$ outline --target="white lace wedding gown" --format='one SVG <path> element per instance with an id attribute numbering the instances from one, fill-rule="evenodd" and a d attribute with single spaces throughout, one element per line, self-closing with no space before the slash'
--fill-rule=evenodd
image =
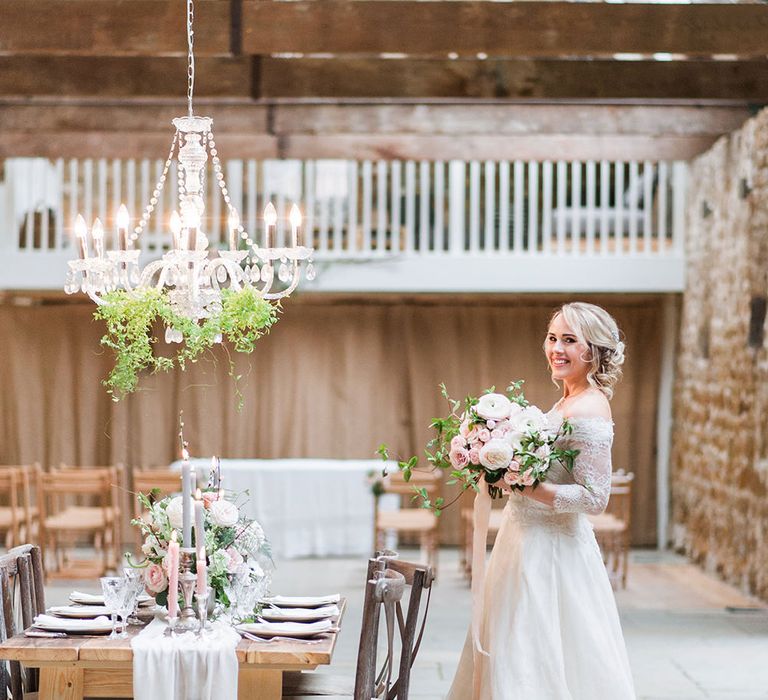
<path id="1" fill-rule="evenodd" d="M 480 700 L 635 700 L 633 684 L 614 597 L 592 528 L 585 515 L 603 512 L 610 494 L 613 423 L 602 418 L 570 419 L 574 431 L 557 445 L 580 450 L 572 475 L 558 465 L 551 468 L 549 483 L 558 484 L 553 508 L 512 492 L 487 568 L 481 633 L 482 647 L 490 655 L 482 657 Z M 473 660 L 471 639 L 469 635 L 447 700 L 472 700 Z M 561 422 L 563 417 L 554 408 L 548 415 L 551 420 Z"/>

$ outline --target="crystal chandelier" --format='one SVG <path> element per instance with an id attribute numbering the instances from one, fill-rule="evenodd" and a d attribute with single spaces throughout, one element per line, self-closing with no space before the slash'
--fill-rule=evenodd
<path id="1" fill-rule="evenodd" d="M 171 120 L 176 131 L 161 175 L 139 221 L 129 236 L 130 215 L 125 205 L 121 205 L 115 217 L 119 249 L 104 251 L 104 224 L 96 217 L 90 229 L 81 214 L 76 216 L 75 229 L 79 258 L 69 262 L 65 291 L 69 294 L 82 290 L 99 305 L 109 304 L 107 293 L 121 289 L 129 293 L 154 288 L 166 294 L 171 307 L 176 314 L 198 321 L 217 315 L 221 310 L 221 291 L 226 288 L 238 290 L 249 286 L 267 299 L 278 299 L 290 295 L 300 282 L 304 263 L 306 279 L 313 280 L 315 275 L 312 259 L 313 248 L 302 244 L 301 213 L 294 203 L 289 218 L 291 233 L 290 246 L 274 247 L 278 213 L 270 201 L 264 209 L 264 246 L 259 246 L 244 228 L 237 210 L 231 200 L 213 135 L 211 118 L 196 116 L 192 110 L 195 75 L 193 22 L 194 18 L 193 0 L 187 0 L 188 84 L 188 114 Z M 142 270 L 139 266 L 140 250 L 133 246 L 147 226 L 166 182 L 174 155 L 178 162 L 178 209 L 170 216 L 171 245 L 161 259 L 150 262 Z M 217 187 L 228 211 L 229 249 L 212 256 L 203 226 L 205 205 L 203 197 L 207 162 L 210 156 Z M 166 341 L 180 342 L 177 331 L 166 329 Z"/>

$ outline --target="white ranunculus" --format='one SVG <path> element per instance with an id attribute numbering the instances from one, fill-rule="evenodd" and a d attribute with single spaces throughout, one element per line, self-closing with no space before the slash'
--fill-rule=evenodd
<path id="1" fill-rule="evenodd" d="M 511 406 L 511 401 L 505 396 L 501 394 L 490 393 L 482 396 L 475 407 L 475 410 L 478 416 L 486 420 L 490 420 L 499 421 L 505 419 L 509 414 Z"/>
<path id="2" fill-rule="evenodd" d="M 222 527 L 232 527 L 237 524 L 239 517 L 239 512 L 237 506 L 232 502 L 224 500 L 212 501 L 209 512 L 211 521 L 215 526 Z"/>
<path id="3" fill-rule="evenodd" d="M 480 449 L 479 456 L 480 463 L 488 469 L 496 470 L 507 468 L 511 461 L 514 455 L 513 450 L 509 443 L 505 440 L 499 439 L 493 439 L 488 442 Z"/>
<path id="4" fill-rule="evenodd" d="M 183 496 L 177 496 L 170 500 L 166 509 L 166 514 L 168 518 L 171 528 L 178 530 L 182 528 L 183 524 Z"/>
<path id="5" fill-rule="evenodd" d="M 549 444 L 544 444 L 536 449 L 535 452 L 536 457 L 545 463 L 548 462 L 549 458 L 551 454 L 551 448 Z"/>
<path id="6" fill-rule="evenodd" d="M 537 406 L 528 406 L 521 411 L 518 415 L 511 419 L 516 429 L 523 432 L 539 432 L 545 430 L 548 426 L 548 421 L 544 413 Z"/>
<path id="7" fill-rule="evenodd" d="M 504 435 L 503 440 L 507 442 L 510 446 L 514 452 L 519 452 L 522 447 L 522 440 L 525 436 L 525 433 L 517 429 L 513 429 L 508 432 Z"/>

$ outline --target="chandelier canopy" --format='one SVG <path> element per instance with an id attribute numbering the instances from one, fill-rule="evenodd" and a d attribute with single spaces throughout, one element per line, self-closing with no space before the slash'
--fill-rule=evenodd
<path id="1" fill-rule="evenodd" d="M 312 260 L 313 248 L 303 244 L 301 227 L 302 217 L 297 204 L 290 211 L 290 245 L 275 247 L 278 212 L 270 201 L 264 209 L 263 245 L 259 245 L 243 227 L 238 210 L 231 200 L 212 130 L 212 118 L 194 115 L 193 102 L 195 73 L 193 20 L 194 12 L 193 0 L 187 0 L 188 80 L 188 114 L 172 120 L 175 131 L 163 171 L 139 220 L 129 235 L 130 213 L 123 203 L 115 216 L 118 250 L 104 251 L 104 226 L 97 217 L 90 227 L 80 213 L 76 217 L 75 232 L 79 257 L 69 262 L 65 291 L 70 294 L 81 290 L 101 306 L 114 303 L 116 291 L 123 291 L 132 297 L 153 288 L 163 294 L 175 315 L 198 322 L 221 314 L 223 290 L 250 290 L 269 300 L 286 297 L 296 289 L 304 270 L 307 280 L 315 277 Z M 141 269 L 139 265 L 140 250 L 135 246 L 151 218 L 168 178 L 169 169 L 174 159 L 178 161 L 178 209 L 171 214 L 168 226 L 170 235 L 167 252 Z M 228 249 L 212 250 L 205 232 L 205 178 L 209 157 L 217 186 L 228 213 Z M 173 328 L 166 328 L 166 341 L 182 342 L 181 333 Z"/>

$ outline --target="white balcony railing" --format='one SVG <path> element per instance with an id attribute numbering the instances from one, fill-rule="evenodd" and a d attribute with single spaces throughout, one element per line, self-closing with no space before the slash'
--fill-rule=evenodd
<path id="1" fill-rule="evenodd" d="M 287 211 L 293 201 L 301 204 L 319 263 L 325 261 L 315 286 L 319 289 L 454 291 L 581 289 L 628 291 L 673 291 L 682 288 L 684 211 L 686 164 L 681 162 L 546 161 L 542 162 L 282 160 L 231 160 L 225 165 L 229 192 L 254 240 L 261 240 L 261 212 L 266 201 L 274 201 L 279 213 L 278 246 L 284 237 Z M 63 260 L 72 255 L 71 230 L 75 214 L 80 211 L 89 221 L 99 215 L 110 233 L 118 205 L 125 201 L 134 217 L 139 216 L 163 167 L 162 160 L 44 159 L 21 158 L 4 161 L 0 186 L 0 245 L 6 259 L 17 263 L 0 267 L 0 289 L 58 287 L 64 276 Z M 172 168 L 151 222 L 139 242 L 146 260 L 163 254 L 168 244 L 167 221 L 176 199 L 176 172 Z M 226 212 L 212 177 L 207 178 L 209 208 L 203 224 L 212 244 L 226 246 Z M 525 281 L 546 271 L 567 276 L 561 283 Z M 342 261 L 370 262 L 368 266 L 338 266 Z M 593 276 L 602 268 L 608 276 L 599 284 Z M 532 265 L 509 267 L 518 259 L 529 259 Z M 472 265 L 482 260 L 485 268 L 473 272 Z M 649 282 L 648 270 L 656 270 Z"/>

